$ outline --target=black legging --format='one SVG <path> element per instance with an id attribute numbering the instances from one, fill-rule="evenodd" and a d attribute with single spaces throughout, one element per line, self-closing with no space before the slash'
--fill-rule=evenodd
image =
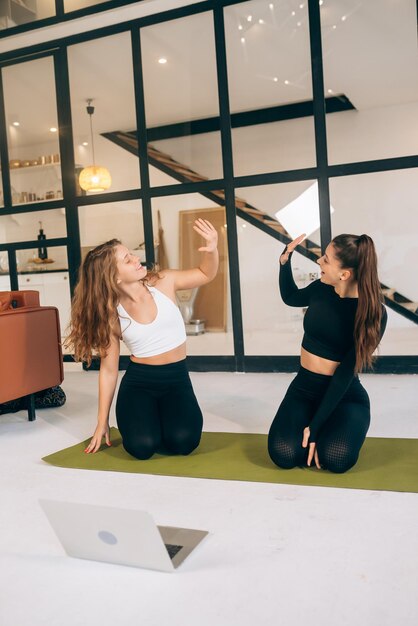
<path id="1" fill-rule="evenodd" d="M 202 414 L 192 387 L 185 360 L 179 362 L 163 365 L 147 365 L 135 363 L 131 361 L 121 381 L 116 404 L 116 416 L 124 447 L 127 452 L 138 459 L 148 459 L 157 451 L 172 454 L 188 455 L 199 445 L 203 422 Z"/>
<path id="2" fill-rule="evenodd" d="M 303 466 L 307 464 L 308 448 L 302 448 L 303 430 L 309 425 L 332 377 L 311 372 L 301 367 L 296 377 L 290 385 L 271 426 L 268 438 L 268 451 L 273 462 L 281 468 L 289 469 L 298 466 Z M 370 404 L 368 394 L 355 376 L 347 391 L 319 432 L 316 444 L 319 460 L 322 467 L 336 473 L 346 472 L 356 463 L 370 424 Z"/>

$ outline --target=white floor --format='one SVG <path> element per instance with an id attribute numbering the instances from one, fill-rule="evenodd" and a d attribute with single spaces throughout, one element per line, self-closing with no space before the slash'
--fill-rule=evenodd
<path id="1" fill-rule="evenodd" d="M 163 477 L 107 472 L 93 472 L 54 468 L 41 462 L 41 457 L 90 436 L 95 423 L 97 372 L 67 371 L 63 386 L 69 399 L 62 409 L 38 411 L 37 422 L 27 423 L 24 413 L 0 415 L 0 626 L 156 625 L 167 624 L 178 626 L 257 626 L 261 625 L 312 626 L 412 626 L 418 623 L 418 536 L 417 529 L 418 495 L 410 494 Z M 67 558 L 37 503 L 39 498 L 59 499 L 149 510 L 160 524 L 208 529 L 211 533 L 174 575 Z M 206 430 L 266 432 L 292 374 L 191 374 L 204 413 Z M 369 435 L 418 437 L 417 376 L 362 376 L 372 400 L 373 421 Z"/>

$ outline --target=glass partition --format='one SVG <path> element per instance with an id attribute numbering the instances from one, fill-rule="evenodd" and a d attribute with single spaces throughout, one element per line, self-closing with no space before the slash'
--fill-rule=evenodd
<path id="1" fill-rule="evenodd" d="M 416 265 L 416 233 L 418 229 L 418 214 L 416 206 L 416 197 L 418 186 L 418 169 L 392 171 L 335 178 L 330 180 L 331 201 L 335 209 L 332 218 L 333 236 L 345 232 L 357 234 L 367 233 L 374 240 L 378 256 L 380 281 L 387 287 L 389 295 L 395 293 L 395 299 L 399 299 L 396 293 L 411 303 L 407 306 L 414 310 L 418 310 L 418 280 L 415 269 Z M 416 324 L 388 308 L 389 319 L 388 327 L 382 342 L 380 354 L 418 354 L 418 334 Z"/>
<path id="2" fill-rule="evenodd" d="M 48 239 L 67 237 L 65 214 L 65 208 L 30 212 L 26 212 L 3 215 L 0 214 L 0 240 L 4 243 L 9 243 L 36 240 L 40 240 L 40 247 L 47 247 L 47 243 Z M 24 263 L 24 259 L 22 259 L 22 264 Z"/>
<path id="3" fill-rule="evenodd" d="M 11 287 L 10 282 L 8 255 L 7 251 L 0 251 L 0 291 L 10 291 Z"/>
<path id="4" fill-rule="evenodd" d="M 215 43 L 212 13 L 204 13 L 162 23 L 141 29 L 141 41 L 146 119 L 148 134 L 148 154 L 150 162 L 150 179 L 153 186 L 218 178 L 222 177 L 222 165 Z"/>
<path id="5" fill-rule="evenodd" d="M 316 165 L 309 44 L 309 26 L 307 2 L 267 2 L 263 0 L 253 0 L 224 8 L 226 35 L 228 77 L 232 127 L 234 171 L 236 176 L 309 167 Z"/>
<path id="6" fill-rule="evenodd" d="M 0 4 L 0 30 L 22 25 L 53 16 L 56 14 L 55 7 L 55 0 L 2 0 Z"/>
<path id="7" fill-rule="evenodd" d="M 142 262 L 146 262 L 142 213 L 142 203 L 138 201 L 123 202 L 91 205 L 79 207 L 79 214 L 81 249 L 81 256 L 82 260 L 90 250 L 98 245 L 115 238 L 120 240 L 122 244 L 135 252 Z M 125 345 L 121 342 L 121 354 L 125 355 L 129 354 Z"/>
<path id="8" fill-rule="evenodd" d="M 418 111 L 417 6 L 415 0 L 404 0 L 398 3 L 391 0 L 369 0 L 365 2 L 348 3 L 337 0 L 325 0 L 321 7 L 321 20 L 325 90 L 327 94 L 347 97 L 355 109 L 327 115 L 328 156 L 330 164 L 397 157 L 418 154 L 418 137 L 415 130 Z"/>
<path id="9" fill-rule="evenodd" d="M 152 202 L 153 220 L 158 263 L 161 269 L 188 269 L 199 266 L 201 255 L 197 249 L 204 244 L 203 240 L 193 229 L 194 221 L 199 218 L 208 219 L 218 231 L 218 245 L 220 261 L 218 274 L 212 282 L 197 289 L 184 290 L 177 293 L 178 302 L 185 321 L 188 337 L 187 350 L 189 355 L 230 355 L 234 353 L 230 297 L 225 208 L 213 200 L 198 194 L 189 194 L 156 198 Z"/>
<path id="10" fill-rule="evenodd" d="M 83 9 L 89 7 L 104 4 L 106 0 L 64 0 L 64 11 L 69 12 Z"/>
<path id="11" fill-rule="evenodd" d="M 53 57 L 42 58 L 2 68 L 6 117 L 12 199 L 13 206 L 28 203 L 41 202 L 62 198 L 62 183 L 55 90 L 55 83 Z"/>
<path id="12" fill-rule="evenodd" d="M 39 258 L 40 248 L 16 250 L 16 257 L 18 264 L 18 290 L 33 290 L 39 293 L 40 305 L 45 306 L 53 306 L 58 308 L 61 334 L 63 340 L 67 333 L 67 328 L 70 321 L 71 305 L 71 298 L 68 269 L 67 246 L 54 246 L 47 249 L 49 263 L 33 263 L 33 259 Z"/>
<path id="13" fill-rule="evenodd" d="M 102 243 L 115 238 L 120 239 L 122 243 L 132 250 L 136 250 L 142 261 L 146 261 L 145 255 L 143 221 L 142 216 L 142 203 L 137 200 L 134 201 L 118 202 L 103 204 L 96 204 L 79 207 L 80 236 L 82 257 L 91 249 Z"/>
<path id="14" fill-rule="evenodd" d="M 278 259 L 284 248 L 284 244 L 256 227 L 242 218 L 238 218 L 238 239 L 245 354 L 250 355 L 299 355 L 303 331 L 303 309 L 286 306 L 281 299 L 278 286 Z M 246 208 L 240 209 L 263 222 L 262 215 L 272 216 L 277 222 L 270 222 L 270 226 L 280 228 L 292 238 L 306 231 L 311 248 L 319 239 L 319 212 L 317 191 L 314 180 L 302 182 L 237 189 L 241 207 L 245 201 Z M 295 252 L 292 259 L 293 274 L 296 282 L 301 287 L 318 278 L 318 267 L 315 262 Z"/>
<path id="15" fill-rule="evenodd" d="M 92 165 L 106 168 L 110 174 L 111 184 L 104 190 L 111 192 L 136 188 L 140 187 L 139 163 L 129 134 L 136 132 L 136 120 L 131 45 L 129 32 L 97 39 L 68 47 L 68 52 L 75 160 L 78 173 L 83 168 Z M 91 118 L 87 111 L 88 99 L 94 108 Z M 93 137 L 92 141 L 90 129 L 90 120 L 92 125 Z M 87 191 L 87 195 L 95 192 Z"/>

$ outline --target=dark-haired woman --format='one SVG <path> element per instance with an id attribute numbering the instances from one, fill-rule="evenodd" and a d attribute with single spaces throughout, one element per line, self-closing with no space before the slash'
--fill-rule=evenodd
<path id="1" fill-rule="evenodd" d="M 135 458 L 146 460 L 159 450 L 174 454 L 188 455 L 199 445 L 202 429 L 202 413 L 194 393 L 186 365 L 185 326 L 176 302 L 176 290 L 190 289 L 210 282 L 216 275 L 218 267 L 217 232 L 207 220 L 197 219 L 192 227 L 206 242 L 200 249 L 202 257 L 199 267 L 188 270 L 147 271 L 136 255 L 114 238 L 89 252 L 82 265 L 72 304 L 71 333 L 65 343 L 74 350 L 75 359 L 90 363 L 94 353 L 101 356 L 97 426 L 85 453 L 96 453 L 104 438 L 107 445 L 111 445 L 109 434 L 109 413 L 117 383 L 121 338 L 131 352 L 130 362 L 119 388 L 116 405 L 116 417 L 124 448 Z"/>
<path id="2" fill-rule="evenodd" d="M 359 381 L 358 374 L 363 368 L 371 366 L 374 353 L 385 330 L 387 315 L 382 299 L 377 270 L 377 258 L 373 241 L 369 236 L 344 234 L 334 238 L 318 262 L 321 269 L 320 279 L 299 290 L 293 279 L 290 260 L 294 248 L 305 238 L 303 234 L 288 245 L 280 257 L 280 270 L 279 283 L 281 296 L 286 304 L 297 307 L 308 307 L 304 319 L 304 334 L 301 351 L 300 368 L 281 403 L 270 429 L 268 440 L 269 455 L 275 464 L 284 469 L 314 463 L 319 468 L 339 473 L 345 472 L 356 464 L 370 424 L 370 406 L 368 394 Z"/>

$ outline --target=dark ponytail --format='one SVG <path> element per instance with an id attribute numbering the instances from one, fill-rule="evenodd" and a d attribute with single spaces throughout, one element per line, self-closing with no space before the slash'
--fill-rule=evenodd
<path id="1" fill-rule="evenodd" d="M 354 336 L 356 355 L 355 371 L 358 372 L 367 367 L 372 367 L 373 353 L 379 344 L 382 315 L 382 296 L 377 269 L 377 256 L 373 241 L 367 234 L 357 235 L 342 234 L 334 238 L 332 242 L 335 248 L 336 255 L 344 269 L 352 269 L 358 286 L 358 305 L 355 319 Z"/>

